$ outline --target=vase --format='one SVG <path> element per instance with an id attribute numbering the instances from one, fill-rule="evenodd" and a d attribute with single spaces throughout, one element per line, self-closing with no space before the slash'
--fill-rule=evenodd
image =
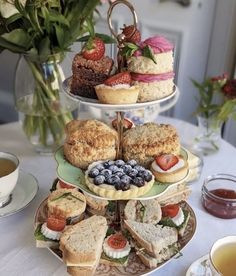
<path id="1" fill-rule="evenodd" d="M 218 151 L 220 147 L 223 122 L 223 121 L 218 120 L 217 121 L 216 116 L 211 116 L 207 117 L 199 115 L 197 116 L 198 126 L 198 134 L 195 138 L 195 140 L 194 149 L 198 151 L 205 155 L 208 155 L 214 153 Z"/>
<path id="2" fill-rule="evenodd" d="M 39 57 L 33 57 L 26 55 L 21 56 L 16 67 L 15 78 L 15 104 L 19 114 L 19 120 L 26 136 L 37 153 L 44 154 L 51 154 L 63 143 L 65 135 L 65 125 L 76 116 L 76 112 L 78 107 L 76 102 L 73 101 L 62 92 L 62 83 L 65 78 L 61 65 L 63 59 L 62 55 L 56 54 L 43 59 Z"/>

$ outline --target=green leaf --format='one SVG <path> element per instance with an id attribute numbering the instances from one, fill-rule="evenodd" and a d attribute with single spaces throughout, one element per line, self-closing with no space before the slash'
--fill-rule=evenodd
<path id="1" fill-rule="evenodd" d="M 154 54 L 152 48 L 148 45 L 144 47 L 143 50 L 143 56 L 149 58 L 156 64 L 156 62 Z"/>
<path id="2" fill-rule="evenodd" d="M 58 43 L 60 48 L 63 50 L 64 46 L 65 37 L 64 36 L 64 29 L 61 27 L 57 25 L 55 25 L 56 34 Z"/>
<path id="3" fill-rule="evenodd" d="M 49 21 L 53 22 L 57 22 L 61 24 L 63 24 L 69 27 L 69 22 L 63 15 L 58 12 L 54 10 L 50 10 L 49 15 L 48 13 L 49 19 Z"/>
<path id="4" fill-rule="evenodd" d="M 31 41 L 31 37 L 22 29 L 16 29 L 10 32 L 11 33 L 6 33 L 1 36 L 4 39 L 8 42 L 16 45 L 23 48 L 28 49 L 30 45 L 29 45 Z"/>
<path id="5" fill-rule="evenodd" d="M 15 14 L 6 19 L 5 25 L 7 26 L 22 18 L 22 14 L 18 13 L 16 14 Z"/>
<path id="6" fill-rule="evenodd" d="M 50 45 L 50 41 L 49 37 L 45 37 L 40 43 L 38 49 L 39 51 L 39 55 L 42 56 L 46 57 L 51 54 Z"/>
<path id="7" fill-rule="evenodd" d="M 9 42 L 4 39 L 5 38 L 0 37 L 0 46 L 2 49 L 0 50 L 7 49 L 15 53 L 23 53 L 25 52 L 25 48 L 19 46 Z"/>

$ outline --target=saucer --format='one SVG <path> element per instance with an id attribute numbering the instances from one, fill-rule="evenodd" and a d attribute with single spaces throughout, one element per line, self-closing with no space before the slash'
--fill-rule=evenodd
<path id="1" fill-rule="evenodd" d="M 210 268 L 209 259 L 209 254 L 206 254 L 192 263 L 186 273 L 186 276 L 212 276 L 212 273 Z"/>
<path id="2" fill-rule="evenodd" d="M 20 211 L 26 207 L 34 198 L 38 190 L 38 183 L 36 179 L 33 175 L 26 173 L 22 171 L 19 171 L 19 177 L 16 185 L 11 195 L 11 199 L 9 203 L 4 207 L 0 208 L 0 218 L 8 216 L 16 213 Z"/>

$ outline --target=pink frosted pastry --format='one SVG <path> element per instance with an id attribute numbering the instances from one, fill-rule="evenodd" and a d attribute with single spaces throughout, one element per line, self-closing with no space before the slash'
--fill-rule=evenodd
<path id="1" fill-rule="evenodd" d="M 138 102 L 146 102 L 155 100 L 160 99 L 169 95 L 173 92 L 174 83 L 173 82 L 174 75 L 173 68 L 173 50 L 174 46 L 168 40 L 161 36 L 156 36 L 149 38 L 139 44 L 141 50 L 136 51 L 132 57 L 128 59 L 128 69 L 131 73 L 132 83 L 139 86 L 139 93 Z M 143 49 L 147 46 L 150 47 L 153 53 L 153 57 L 154 61 L 150 58 L 144 56 L 142 49 Z"/>

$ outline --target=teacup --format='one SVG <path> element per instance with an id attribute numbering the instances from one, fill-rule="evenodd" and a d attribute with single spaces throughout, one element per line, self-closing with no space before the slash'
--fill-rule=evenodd
<path id="1" fill-rule="evenodd" d="M 6 152 L 0 152 L 0 208 L 4 206 L 8 203 L 10 196 L 16 185 L 18 179 L 19 173 L 19 159 L 13 154 Z"/>
<path id="2" fill-rule="evenodd" d="M 235 276 L 236 270 L 236 236 L 227 236 L 225 237 L 220 239 L 215 242 L 212 247 L 210 251 L 210 267 L 212 271 L 212 275 L 215 276 Z"/>

